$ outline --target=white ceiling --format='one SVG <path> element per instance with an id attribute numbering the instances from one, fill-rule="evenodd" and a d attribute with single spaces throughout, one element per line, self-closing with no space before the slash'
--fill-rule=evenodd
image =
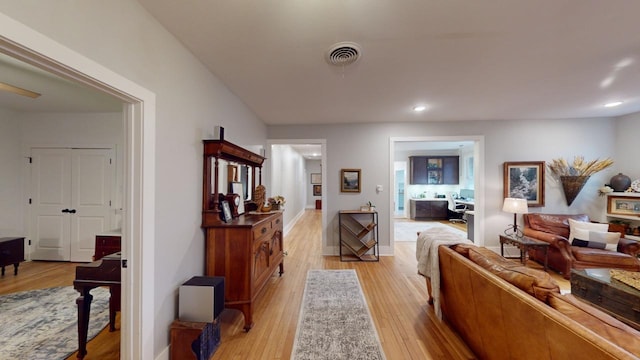
<path id="1" fill-rule="evenodd" d="M 118 112 L 122 111 L 122 102 L 115 98 L 75 82 L 67 80 L 25 63 L 0 53 L 0 82 L 41 94 L 41 96 L 34 99 L 6 91 L 0 91 L 0 108 L 21 112 Z"/>
<path id="2" fill-rule="evenodd" d="M 571 118 L 614 116 L 640 111 L 640 20 L 640 0 L 481 0 L 427 0 L 417 1 L 385 0 L 247 0 L 243 1 L 223 0 L 138 0 L 141 4 L 187 47 L 267 124 L 303 124 L 501 119 Z M 344 67 L 329 66 L 324 59 L 325 52 L 334 43 L 351 40 L 361 46 L 363 56 L 357 63 Z M 420 102 L 430 108 L 421 114 L 413 112 L 412 107 Z M 606 108 L 602 105 L 614 100 L 625 101 L 620 107 Z"/>

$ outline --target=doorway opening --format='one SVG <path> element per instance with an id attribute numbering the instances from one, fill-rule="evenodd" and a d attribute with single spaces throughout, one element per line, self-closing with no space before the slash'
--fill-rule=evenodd
<path id="1" fill-rule="evenodd" d="M 442 226 L 448 226 L 448 197 L 458 197 L 462 194 L 473 193 L 474 211 L 474 226 L 470 228 L 473 234 L 469 235 L 476 244 L 483 244 L 482 236 L 484 229 L 482 222 L 483 217 L 484 191 L 480 183 L 484 173 L 484 136 L 438 136 L 436 137 L 399 137 L 390 139 L 391 179 L 390 187 L 394 190 L 391 195 L 390 202 L 392 206 L 390 221 L 390 229 L 391 249 L 394 248 L 395 241 L 415 241 L 417 237 L 415 229 L 431 227 L 435 221 L 443 221 Z M 432 181 L 423 182 L 418 180 L 412 181 L 410 158 L 415 156 L 420 157 L 458 157 L 456 169 L 457 173 L 454 177 L 457 181 L 444 182 Z M 438 175 L 442 168 L 433 169 L 435 179 L 439 179 Z M 414 221 L 423 216 L 427 217 L 417 220 L 433 220 L 421 224 Z M 396 234 L 405 234 L 408 239 L 396 239 Z M 410 230 L 400 227 L 405 225 L 410 226 Z M 399 202 L 402 202 L 403 211 L 400 210 Z"/>
<path id="2" fill-rule="evenodd" d="M 279 139 L 277 140 L 268 140 L 268 145 L 266 149 L 266 156 L 271 162 L 265 177 L 267 190 L 272 196 L 281 195 L 285 197 L 287 211 L 284 212 L 284 228 L 285 233 L 291 228 L 302 215 L 305 209 L 315 209 L 322 213 L 322 235 L 323 253 L 326 253 L 326 225 L 327 221 L 326 210 L 327 206 L 326 197 L 327 190 L 326 168 L 326 139 Z"/>
<path id="3" fill-rule="evenodd" d="M 155 190 L 154 186 L 155 108 L 155 95 L 147 90 L 77 53 L 0 13 L 3 34 L 0 38 L 0 53 L 4 54 L 66 79 L 86 86 L 91 89 L 114 97 L 123 103 L 123 122 L 125 131 L 123 189 L 124 194 L 122 231 L 123 239 L 122 256 L 128 263 L 128 267 L 122 270 L 121 358 L 154 358 L 153 338 L 154 320 L 154 200 Z"/>

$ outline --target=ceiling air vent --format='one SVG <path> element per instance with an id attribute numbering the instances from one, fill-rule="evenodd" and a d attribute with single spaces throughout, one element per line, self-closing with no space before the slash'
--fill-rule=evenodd
<path id="1" fill-rule="evenodd" d="M 340 42 L 330 47 L 326 54 L 326 59 L 328 63 L 333 65 L 342 66 L 348 65 L 356 62 L 360 58 L 361 54 L 360 46 L 357 44 L 349 42 Z"/>

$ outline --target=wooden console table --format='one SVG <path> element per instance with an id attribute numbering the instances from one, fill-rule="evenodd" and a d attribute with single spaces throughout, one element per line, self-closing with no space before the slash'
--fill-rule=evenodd
<path id="1" fill-rule="evenodd" d="M 5 274 L 5 266 L 12 265 L 14 266 L 14 275 L 18 275 L 18 269 L 20 262 L 24 261 L 24 237 L 4 237 L 0 239 L 0 259 L 1 275 L 4 276 Z"/>

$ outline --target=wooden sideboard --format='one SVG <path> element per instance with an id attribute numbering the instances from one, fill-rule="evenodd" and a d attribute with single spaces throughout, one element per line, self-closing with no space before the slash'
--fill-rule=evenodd
<path id="1" fill-rule="evenodd" d="M 225 307 L 240 310 L 244 315 L 246 332 L 252 328 L 253 303 L 271 275 L 279 268 L 280 276 L 284 272 L 283 261 L 283 228 L 282 213 L 278 212 L 272 214 L 258 215 L 246 214 L 235 219 L 231 222 L 207 227 L 205 230 L 206 276 L 225 276 Z"/>
<path id="2" fill-rule="evenodd" d="M 256 212 L 249 212 L 235 216 L 228 222 L 222 221 L 220 205 L 225 197 L 221 190 L 231 187 L 229 173 L 226 178 L 220 171 L 238 165 L 247 167 L 246 172 L 249 178 L 243 183 L 243 187 L 249 187 L 248 195 L 261 183 L 261 169 L 265 158 L 227 141 L 221 140 L 203 140 L 203 174 L 202 227 L 205 233 L 205 271 L 207 276 L 221 276 L 225 278 L 225 307 L 239 310 L 243 313 L 245 322 L 244 330 L 249 331 L 253 325 L 253 303 L 278 267 L 281 275 L 284 271 L 283 262 L 283 218 L 281 212 L 264 213 Z M 264 204 L 256 203 L 256 199 L 245 197 L 245 194 L 237 194 L 243 196 L 244 209 L 261 209 Z"/>

